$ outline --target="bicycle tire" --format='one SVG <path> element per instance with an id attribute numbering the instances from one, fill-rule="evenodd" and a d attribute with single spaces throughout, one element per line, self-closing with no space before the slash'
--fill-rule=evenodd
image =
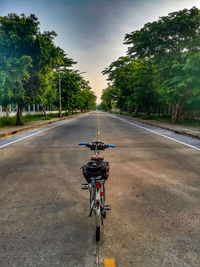
<path id="1" fill-rule="evenodd" d="M 89 191 L 90 199 L 90 212 L 89 216 L 93 215 L 92 214 L 92 208 L 91 210 L 92 206 L 92 202 L 94 198 L 94 190 L 93 186 L 91 186 Z"/>
<path id="2" fill-rule="evenodd" d="M 96 199 L 97 200 L 99 200 L 99 204 L 98 208 L 96 205 L 95 219 L 96 233 L 96 241 L 98 242 L 100 239 L 100 235 L 101 219 L 102 219 L 101 216 L 102 218 L 101 213 L 101 204 L 100 200 L 101 202 L 100 188 L 98 189 L 96 189 L 96 195 L 95 193 Z"/>
<path id="3" fill-rule="evenodd" d="M 103 197 L 104 205 L 106 200 L 106 195 L 105 184 L 103 184 Z"/>
<path id="4" fill-rule="evenodd" d="M 104 185 L 102 185 L 101 189 L 100 187 L 101 190 L 100 191 L 102 192 L 102 187 L 103 189 L 103 196 L 100 196 L 100 200 L 101 206 L 100 205 L 101 219 L 101 223 L 103 226 L 104 214 L 104 209 L 105 197 L 104 193 L 105 189 L 104 191 Z"/>
<path id="5" fill-rule="evenodd" d="M 100 240 L 100 227 L 96 227 L 96 242 L 99 242 Z"/>

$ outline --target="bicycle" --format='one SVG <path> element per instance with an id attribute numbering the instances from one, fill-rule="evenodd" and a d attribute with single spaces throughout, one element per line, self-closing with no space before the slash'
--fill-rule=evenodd
<path id="1" fill-rule="evenodd" d="M 94 156 L 91 157 L 91 161 L 82 167 L 83 174 L 88 184 L 82 184 L 80 189 L 89 189 L 90 199 L 90 203 L 89 216 L 91 217 L 93 212 L 95 216 L 96 238 L 97 243 L 100 239 L 100 228 L 102 224 L 103 226 L 103 221 L 106 217 L 106 211 L 111 209 L 111 205 L 105 205 L 105 182 L 109 175 L 109 163 L 102 161 L 105 159 L 100 154 L 99 150 L 104 150 L 110 147 L 116 147 L 113 145 L 107 145 L 102 142 L 96 141 L 97 142 L 85 143 L 79 143 L 79 144 L 87 147 L 94 151 Z"/>

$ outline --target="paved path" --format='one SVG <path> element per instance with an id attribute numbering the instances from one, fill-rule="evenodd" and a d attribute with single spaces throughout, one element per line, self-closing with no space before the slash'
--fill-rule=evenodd
<path id="1" fill-rule="evenodd" d="M 176 266 L 199 266 L 200 260 L 200 175 L 200 159 L 198 150 L 189 146 L 163 136 L 118 118 L 99 112 L 84 115 L 62 124 L 52 125 L 40 130 L 32 136 L 21 136 L 21 140 L 11 144 L 11 138 L 7 138 L 7 145 L 0 149 L 0 236 L 0 266 L 7 267 L 24 266 L 59 266 L 102 267 L 105 258 L 115 258 L 116 266 L 130 267 L 135 266 L 155 267 Z M 105 159 L 109 161 L 111 168 L 110 175 L 106 184 L 107 203 L 112 205 L 112 209 L 108 214 L 104 225 L 100 243 L 96 245 L 94 234 L 94 223 L 93 218 L 88 218 L 88 191 L 80 191 L 80 184 L 85 181 L 81 174 L 80 167 L 87 162 L 92 152 L 86 148 L 76 146 L 79 141 L 94 141 L 97 137 L 97 121 L 99 121 L 99 132 L 101 140 L 107 143 L 112 143 L 118 146 L 114 149 L 109 149 L 103 152 Z"/>

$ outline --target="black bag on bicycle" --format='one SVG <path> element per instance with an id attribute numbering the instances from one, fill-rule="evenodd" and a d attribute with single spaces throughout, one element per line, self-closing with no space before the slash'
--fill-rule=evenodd
<path id="1" fill-rule="evenodd" d="M 109 175 L 109 164 L 110 163 L 101 161 L 98 161 L 94 162 L 89 162 L 85 165 L 82 168 L 83 174 L 85 178 L 88 183 L 91 183 L 91 177 L 94 178 L 101 177 L 101 179 L 107 180 L 107 179 Z"/>

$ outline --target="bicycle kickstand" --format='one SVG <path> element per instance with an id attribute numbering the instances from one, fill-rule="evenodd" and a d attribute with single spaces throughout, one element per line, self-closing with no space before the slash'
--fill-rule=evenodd
<path id="1" fill-rule="evenodd" d="M 92 215 L 93 210 L 91 208 L 88 216 L 91 217 Z"/>

